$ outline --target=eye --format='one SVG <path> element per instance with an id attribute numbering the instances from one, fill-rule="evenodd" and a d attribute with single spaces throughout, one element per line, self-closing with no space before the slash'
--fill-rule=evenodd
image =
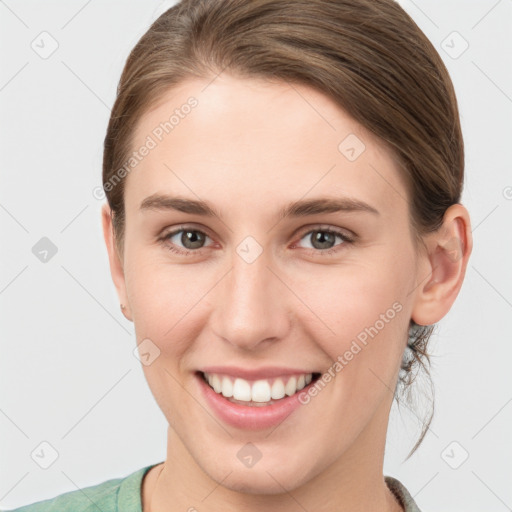
<path id="1" fill-rule="evenodd" d="M 307 232 L 302 235 L 301 240 L 310 240 L 310 247 L 305 248 L 313 250 L 309 251 L 314 254 L 331 254 L 337 252 L 342 249 L 339 246 L 355 242 L 353 238 L 342 232 L 331 228 L 322 228 L 318 228 Z M 336 244 L 336 239 L 341 240 L 341 243 Z"/>
<path id="2" fill-rule="evenodd" d="M 164 234 L 159 240 L 167 248 L 172 252 L 183 255 L 191 255 L 195 252 L 199 252 L 205 245 L 206 239 L 211 239 L 207 234 L 202 231 L 192 227 L 180 226 L 179 228 Z M 317 229 L 307 231 L 301 236 L 300 240 L 310 240 L 310 248 L 306 247 L 312 254 L 316 254 L 328 255 L 339 251 L 342 245 L 353 243 L 356 239 L 343 232 L 329 228 L 318 227 Z M 336 244 L 336 239 L 340 240 L 341 243 Z"/>
<path id="3" fill-rule="evenodd" d="M 192 228 L 193 227 L 180 226 L 180 228 L 164 234 L 159 240 L 171 251 L 179 254 L 188 255 L 194 252 L 199 252 L 199 249 L 203 248 L 206 239 L 211 238 L 200 230 Z"/>

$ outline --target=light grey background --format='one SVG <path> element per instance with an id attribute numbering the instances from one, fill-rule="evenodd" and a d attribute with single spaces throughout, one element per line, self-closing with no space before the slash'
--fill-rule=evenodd
<path id="1" fill-rule="evenodd" d="M 133 353 L 135 346 L 132 324 L 123 318 L 110 276 L 100 225 L 100 201 L 92 193 L 101 183 L 102 144 L 119 77 L 129 51 L 155 18 L 174 2 L 105 0 L 45 1 L 0 1 L 0 138 L 1 158 L 0 219 L 1 245 L 0 308 L 1 322 L 0 393 L 0 508 L 11 508 L 118 477 L 165 459 L 166 423 L 149 390 L 140 365 Z M 466 149 L 466 183 L 463 200 L 472 217 L 474 249 L 459 298 L 433 338 L 433 375 L 436 391 L 436 416 L 419 452 L 402 464 L 419 431 L 416 416 L 404 406 L 402 416 L 393 407 L 384 472 L 403 480 L 423 511 L 512 511 L 512 443 L 510 437 L 512 421 L 511 335 L 509 323 L 512 316 L 512 150 L 511 0 L 450 0 L 443 1 L 405 0 L 400 2 L 436 46 L 450 71 L 458 97 Z M 59 251 L 42 263 L 31 250 L 42 237 L 48 237 Z M 46 470 L 39 465 L 51 463 L 52 449 L 40 443 L 50 443 L 59 456 Z M 470 47 L 458 56 L 466 40 Z M 53 44 L 59 47 L 48 57 Z"/>

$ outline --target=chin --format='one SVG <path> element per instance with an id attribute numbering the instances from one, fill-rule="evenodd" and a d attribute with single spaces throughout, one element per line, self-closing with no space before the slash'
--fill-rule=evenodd
<path id="1" fill-rule="evenodd" d="M 221 485 L 230 490 L 242 493 L 254 495 L 276 495 L 285 493 L 300 485 L 292 476 L 286 477 L 279 474 L 279 470 L 266 472 L 265 470 L 261 470 L 254 472 L 254 468 L 251 470 L 238 470 L 231 473 L 229 477 L 224 480 Z"/>
<path id="2" fill-rule="evenodd" d="M 315 476 L 314 467 L 304 467 L 306 463 L 312 464 L 312 460 L 306 456 L 302 464 L 290 457 L 284 456 L 272 458 L 275 460 L 263 462 L 264 457 L 251 468 L 244 468 L 237 459 L 235 464 L 225 464 L 221 465 L 212 461 L 211 467 L 203 467 L 208 476 L 224 488 L 234 491 L 248 494 L 277 495 L 292 491 L 302 485 Z"/>

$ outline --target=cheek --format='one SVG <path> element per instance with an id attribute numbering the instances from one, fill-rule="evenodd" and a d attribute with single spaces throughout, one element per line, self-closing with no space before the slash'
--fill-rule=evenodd
<path id="1" fill-rule="evenodd" d="M 135 317 L 134 322 L 141 325 L 148 324 L 152 326 L 153 330 L 159 327 L 167 329 L 190 309 L 190 304 L 203 286 L 204 281 L 194 272 L 190 270 L 194 267 L 189 265 L 170 264 L 163 249 L 158 251 L 135 247 L 126 257 L 126 281 L 127 291 Z"/>
<path id="2" fill-rule="evenodd" d="M 406 266 L 399 267 L 392 261 L 381 260 L 379 264 L 353 266 L 329 270 L 321 269 L 311 273 L 298 285 L 300 295 L 306 298 L 305 301 L 317 319 L 321 319 L 324 325 L 323 332 L 335 339 L 350 339 L 356 336 L 366 328 L 378 323 L 378 327 L 382 330 L 380 319 L 382 314 L 385 320 L 398 318 L 397 309 L 407 310 L 407 303 L 411 300 L 408 296 L 409 291 L 410 271 Z"/>
<path id="3" fill-rule="evenodd" d="M 307 337 L 317 343 L 333 363 L 332 373 L 344 376 L 336 381 L 345 390 L 357 388 L 359 396 L 364 395 L 368 398 L 385 390 L 387 385 L 392 386 L 401 361 L 407 338 L 412 295 L 410 295 L 413 258 L 398 259 L 395 255 L 382 253 L 372 261 L 330 269 L 328 274 L 325 269 L 318 269 L 297 285 L 300 290 L 297 294 L 307 298 L 308 309 L 304 309 L 301 325 L 308 329 Z"/>
<path id="4" fill-rule="evenodd" d="M 186 271 L 178 266 L 166 264 L 153 256 L 147 256 L 141 250 L 140 254 L 132 253 L 131 259 L 126 262 L 126 284 L 132 312 L 137 343 L 150 339 L 149 345 L 157 355 L 150 365 L 141 365 L 147 382 L 156 401 L 172 427 L 185 421 L 182 417 L 182 409 L 178 405 L 183 401 L 183 389 L 182 384 L 194 343 L 199 337 L 203 325 L 197 317 L 201 312 L 201 299 L 205 294 L 207 286 L 199 276 L 190 271 L 191 267 L 187 267 Z"/>
<path id="5" fill-rule="evenodd" d="M 188 314 L 193 306 L 198 300 L 198 295 L 205 295 L 200 291 L 199 279 L 191 283 L 189 274 L 180 270 L 177 266 L 166 265 L 156 259 L 153 254 L 146 258 L 141 250 L 140 254 L 132 253 L 131 260 L 126 261 L 126 282 L 127 292 L 132 310 L 134 324 L 138 342 L 145 338 L 150 338 L 159 348 L 163 352 L 172 352 L 178 355 L 185 349 L 184 340 L 177 334 L 183 329 L 183 325 L 187 324 Z M 164 343 L 164 340 L 172 340 L 174 343 Z"/>

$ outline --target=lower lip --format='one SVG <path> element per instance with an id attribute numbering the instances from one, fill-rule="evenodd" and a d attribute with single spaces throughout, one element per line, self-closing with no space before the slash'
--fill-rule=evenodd
<path id="1" fill-rule="evenodd" d="M 198 374 L 197 378 L 203 394 L 207 402 L 211 408 L 222 421 L 237 428 L 251 430 L 260 430 L 277 426 L 281 423 L 298 408 L 302 405 L 298 398 L 298 393 L 288 397 L 281 399 L 270 405 L 262 406 L 246 406 L 231 402 L 222 395 L 215 392 L 205 381 L 202 374 Z M 307 390 L 308 386 L 299 391 L 302 392 Z"/>

